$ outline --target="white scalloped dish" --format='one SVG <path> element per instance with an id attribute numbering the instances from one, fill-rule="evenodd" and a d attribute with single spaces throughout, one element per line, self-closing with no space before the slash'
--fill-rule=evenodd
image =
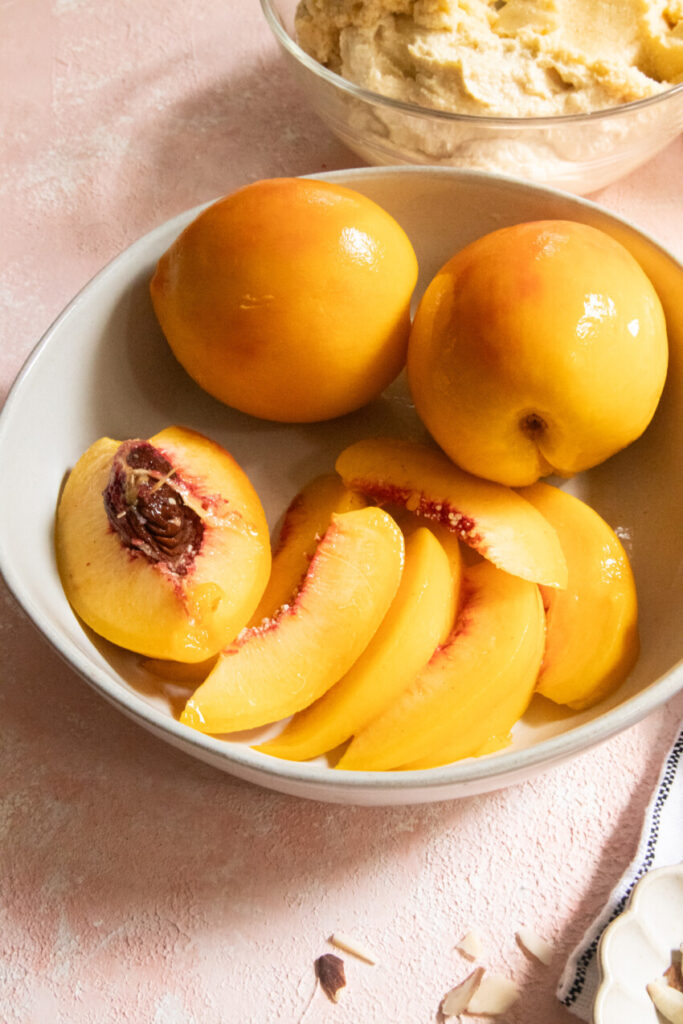
<path id="1" fill-rule="evenodd" d="M 683 940 L 683 864 L 657 869 L 646 874 L 635 887 L 628 907 L 604 932 L 599 949 L 599 962 L 602 978 L 594 1006 L 594 1024 L 664 1024 L 665 1018 L 658 1013 L 647 992 L 646 985 L 661 976 L 671 963 L 673 953 L 678 950 Z"/>

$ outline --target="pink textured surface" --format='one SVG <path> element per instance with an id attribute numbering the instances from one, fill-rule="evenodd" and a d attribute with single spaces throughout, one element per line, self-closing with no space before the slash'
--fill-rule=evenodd
<path id="1" fill-rule="evenodd" d="M 535 780 L 493 795 L 433 806 L 381 810 L 319 805 L 260 791 L 191 760 L 143 732 L 99 699 L 46 646 L 3 589 L 0 604 L 3 683 L 0 693 L 0 1019 L 6 1024 L 99 1024 L 103 1021 L 166 1024 L 275 1021 L 296 1024 L 313 988 L 312 964 L 334 929 L 354 935 L 378 952 L 382 963 L 373 969 L 346 956 L 348 986 L 344 1002 L 335 1007 L 318 995 L 305 1020 L 343 1024 L 434 1022 L 441 996 L 468 970 L 454 944 L 473 925 L 485 938 L 488 964 L 514 974 L 523 991 L 506 1024 L 561 1024 L 575 1019 L 557 1004 L 553 994 L 562 963 L 635 851 L 644 806 L 683 705 L 682 698 L 599 748 Z M 18 0 L 0 5 L 0 88 L 4 157 L 0 171 L 1 264 L 0 395 L 3 399 L 24 359 L 53 317 L 102 264 L 145 231 L 186 208 L 260 177 L 353 166 L 358 161 L 308 112 L 284 68 L 255 1 L 219 0 Z M 649 165 L 594 197 L 682 254 L 681 139 Z M 515 944 L 514 932 L 521 923 L 533 927 L 556 946 L 550 968 L 532 963 Z"/>

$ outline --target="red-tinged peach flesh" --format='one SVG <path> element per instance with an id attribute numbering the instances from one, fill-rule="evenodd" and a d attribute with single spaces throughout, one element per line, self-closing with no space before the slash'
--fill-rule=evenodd
<path id="1" fill-rule="evenodd" d="M 362 496 L 346 488 L 337 473 L 328 473 L 314 478 L 296 495 L 285 512 L 277 544 L 274 551 L 270 577 L 265 591 L 249 625 L 254 626 L 277 614 L 281 607 L 291 600 L 303 579 L 320 540 L 329 526 L 332 515 L 363 507 L 366 503 Z"/>
<path id="2" fill-rule="evenodd" d="M 337 459 L 336 468 L 347 486 L 381 503 L 398 503 L 420 516 L 443 525 L 501 569 L 527 580 L 559 588 L 566 586 L 566 564 L 557 535 L 545 518 L 528 502 L 510 488 L 475 477 L 455 466 L 441 451 L 423 444 L 395 438 L 361 440 L 347 448 Z"/>
<path id="3" fill-rule="evenodd" d="M 120 442 L 104 437 L 89 447 L 69 475 L 58 505 L 55 537 L 58 565 L 65 592 L 75 611 L 97 634 L 123 647 L 152 658 L 184 662 L 201 662 L 215 654 L 243 628 L 262 594 L 270 568 L 270 548 L 267 525 L 261 504 L 248 478 L 229 453 L 200 434 L 182 427 L 169 427 L 148 440 Z"/>
<path id="4" fill-rule="evenodd" d="M 400 529 L 388 514 L 373 507 L 335 515 L 311 562 L 309 570 L 293 604 L 266 625 L 245 630 L 233 645 L 224 650 L 210 675 L 189 700 L 180 721 L 205 733 L 225 733 L 253 728 L 285 718 L 311 704 L 344 675 L 368 645 L 390 606 L 399 584 L 403 567 L 404 543 Z"/>
<path id="5" fill-rule="evenodd" d="M 466 570 L 463 586 L 465 598 L 451 636 L 393 705 L 356 735 L 336 766 L 341 769 L 373 771 L 400 768 L 425 768 L 474 754 L 488 740 L 497 707 L 518 692 L 523 709 L 531 698 L 543 654 L 546 623 L 538 586 L 495 568 L 490 562 L 483 561 Z"/>
<path id="6" fill-rule="evenodd" d="M 337 747 L 388 707 L 413 680 L 452 628 L 457 597 L 454 589 L 449 558 L 440 543 L 429 529 L 422 527 L 410 535 L 406 542 L 405 566 L 397 593 L 383 621 L 365 650 L 347 673 L 323 696 L 295 716 L 280 735 L 256 748 L 265 753 L 292 760 L 306 760 Z"/>

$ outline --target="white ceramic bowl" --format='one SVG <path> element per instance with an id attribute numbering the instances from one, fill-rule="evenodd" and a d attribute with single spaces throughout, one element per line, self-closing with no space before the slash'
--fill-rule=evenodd
<path id="1" fill-rule="evenodd" d="M 332 468 L 337 453 L 351 440 L 384 433 L 421 431 L 402 378 L 378 401 L 357 413 L 326 424 L 302 426 L 267 423 L 230 410 L 201 391 L 175 362 L 157 326 L 148 295 L 148 283 L 157 259 L 198 210 L 192 210 L 155 229 L 114 260 L 72 302 L 39 344 L 16 382 L 0 419 L 0 459 L 4 480 L 17 483 L 0 489 L 0 570 L 22 606 L 51 643 L 97 691 L 152 732 L 189 753 L 239 777 L 292 794 L 345 803 L 388 804 L 433 801 L 492 790 L 527 777 L 572 756 L 636 722 L 683 688 L 679 611 L 681 600 L 680 462 L 683 404 L 683 309 L 680 301 L 683 271 L 675 259 L 634 228 L 585 201 L 509 179 L 450 169 L 374 168 L 321 175 L 365 193 L 397 217 L 414 243 L 421 270 L 415 298 L 447 258 L 473 239 L 503 225 L 540 218 L 569 218 L 590 223 L 611 233 L 632 250 L 656 285 L 669 316 L 672 356 L 669 380 L 656 418 L 642 439 L 598 468 L 575 479 L 570 488 L 584 497 L 620 532 L 631 555 L 641 602 L 642 656 L 628 681 L 614 697 L 586 713 L 572 714 L 538 698 L 515 730 L 513 745 L 498 754 L 424 772 L 370 773 L 334 772 L 323 760 L 301 764 L 282 761 L 251 750 L 247 738 L 208 738 L 181 725 L 173 718 L 168 701 L 155 693 L 140 659 L 93 637 L 75 617 L 62 592 L 53 551 L 53 519 L 61 480 L 83 451 L 98 437 L 146 437 L 176 421 L 207 433 L 228 448 L 250 474 L 273 525 L 297 490 L 315 474 Z"/>
<path id="2" fill-rule="evenodd" d="M 345 145 L 369 164 L 394 165 L 403 163 L 454 166 L 509 174 L 583 195 L 603 187 L 648 161 L 683 130 L 683 83 L 650 98 L 591 113 L 550 117 L 508 117 L 463 115 L 436 110 L 388 98 L 346 80 L 311 58 L 297 43 L 293 20 L 299 0 L 260 0 L 266 20 L 313 109 Z"/>
<path id="3" fill-rule="evenodd" d="M 660 868 L 645 875 L 635 887 L 627 908 L 604 932 L 599 946 L 599 962 L 602 980 L 597 993 L 593 1012 L 594 1024 L 658 1024 L 662 1021 L 647 992 L 646 985 L 660 977 L 671 963 L 672 953 L 678 951 L 683 941 L 683 864 Z"/>

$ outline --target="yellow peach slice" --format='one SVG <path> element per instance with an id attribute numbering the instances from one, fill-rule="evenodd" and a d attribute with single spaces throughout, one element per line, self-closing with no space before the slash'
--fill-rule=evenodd
<path id="1" fill-rule="evenodd" d="M 365 650 L 347 673 L 317 701 L 297 714 L 280 735 L 256 748 L 271 755 L 292 760 L 306 760 L 333 749 L 360 730 L 392 703 L 425 665 L 439 644 L 445 640 L 453 625 L 456 599 L 448 557 L 442 546 L 431 531 L 423 527 L 410 535 L 406 541 L 404 570 L 397 593 L 384 619 Z"/>
<path id="2" fill-rule="evenodd" d="M 250 626 L 257 625 L 276 614 L 283 605 L 289 602 L 304 577 L 319 541 L 328 528 L 333 513 L 341 513 L 364 507 L 365 502 L 362 496 L 345 487 L 337 473 L 329 473 L 316 477 L 295 496 L 285 513 L 273 557 L 271 573 L 266 589 L 250 622 Z"/>
<path id="3" fill-rule="evenodd" d="M 533 697 L 545 647 L 545 632 L 542 619 L 535 613 L 530 629 L 520 635 L 520 645 L 511 658 L 509 664 L 501 668 L 501 679 L 504 674 L 507 693 L 494 703 L 490 702 L 473 728 L 466 734 L 459 728 L 455 729 L 453 736 L 446 744 L 423 757 L 401 767 L 412 770 L 438 767 L 466 757 L 478 757 L 495 752 L 511 744 L 511 729 L 525 713 Z M 542 611 L 542 601 L 536 604 Z"/>
<path id="4" fill-rule="evenodd" d="M 258 602 L 267 581 L 271 561 L 268 529 L 261 503 L 248 478 L 229 453 L 197 432 L 172 426 L 149 439 L 122 442 L 102 437 L 85 452 L 69 475 L 58 505 L 55 540 L 59 571 L 67 598 L 78 615 L 101 637 L 147 657 L 182 662 L 201 662 L 215 654 L 245 626 Z"/>
<path id="5" fill-rule="evenodd" d="M 466 570 L 463 584 L 464 600 L 451 636 L 394 704 L 356 735 L 337 765 L 339 769 L 376 771 L 416 765 L 431 766 L 433 757 L 440 764 L 442 750 L 451 760 L 467 756 L 482 746 L 491 734 L 490 723 L 499 704 L 512 698 L 513 691 L 519 691 L 521 706 L 531 698 L 543 652 L 545 623 L 540 591 L 536 585 L 497 569 L 489 562 L 484 560 Z"/>
<path id="6" fill-rule="evenodd" d="M 545 516 L 559 535 L 568 562 L 568 588 L 560 593 L 541 587 L 547 617 L 547 648 L 538 683 L 538 691 L 547 698 L 578 710 L 588 708 L 616 690 L 633 668 L 639 653 L 637 597 L 633 574 L 623 546 L 610 526 L 588 504 L 560 489 L 540 482 L 523 489 L 519 492 Z"/>
<path id="7" fill-rule="evenodd" d="M 394 438 L 361 440 L 348 448 L 337 458 L 336 469 L 347 486 L 379 502 L 402 504 L 417 514 L 445 525 L 463 541 L 500 568 L 523 579 L 553 587 L 565 588 L 567 580 L 566 562 L 556 533 L 545 518 L 528 502 L 507 486 L 480 479 L 458 468 L 441 452 L 426 445 Z"/>
<path id="8" fill-rule="evenodd" d="M 333 516 L 294 602 L 266 625 L 245 630 L 233 645 L 222 652 L 213 671 L 188 702 L 180 721 L 205 733 L 222 733 L 253 728 L 285 718 L 309 705 L 340 679 L 362 653 L 384 618 L 399 585 L 404 561 L 404 541 L 400 530 L 388 514 L 376 508 L 366 508 Z"/>
<path id="9" fill-rule="evenodd" d="M 432 532 L 444 550 L 450 567 L 452 588 L 455 599 L 455 611 L 457 611 L 461 589 L 463 570 L 463 549 L 456 534 L 438 522 L 428 521 L 427 524 L 417 516 L 403 511 L 403 517 L 397 520 L 403 531 L 406 542 L 415 532 L 427 528 Z M 469 552 L 472 549 L 465 549 Z"/>

